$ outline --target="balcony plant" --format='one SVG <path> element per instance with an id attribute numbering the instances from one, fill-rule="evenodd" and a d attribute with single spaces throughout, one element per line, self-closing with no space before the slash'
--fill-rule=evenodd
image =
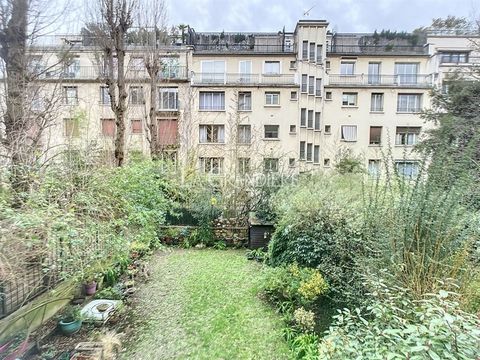
<path id="1" fill-rule="evenodd" d="M 79 306 L 69 306 L 59 321 L 58 324 L 60 331 L 65 335 L 71 335 L 79 331 L 82 325 L 83 317 L 80 310 Z"/>

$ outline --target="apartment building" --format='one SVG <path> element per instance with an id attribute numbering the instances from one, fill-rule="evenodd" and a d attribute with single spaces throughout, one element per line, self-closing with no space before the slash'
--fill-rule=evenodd
<path id="1" fill-rule="evenodd" d="M 453 73 L 464 72 L 480 62 L 475 43 L 480 37 L 463 31 L 430 31 L 426 40 L 420 42 L 412 36 L 394 37 L 375 33 L 367 34 L 331 33 L 325 20 L 299 20 L 293 32 L 251 33 L 200 33 L 191 28 L 183 39 L 173 39 L 166 45 L 138 43 L 133 36 L 128 39 L 126 77 L 128 86 L 127 139 L 126 147 L 130 156 L 136 153 L 149 154 L 148 114 L 151 102 L 155 102 L 159 139 L 165 156 L 181 163 L 194 162 L 200 171 L 212 174 L 225 174 L 253 172 L 280 172 L 295 173 L 331 169 L 345 151 L 360 157 L 368 171 L 375 175 L 379 172 L 386 157 L 393 158 L 399 171 L 408 176 L 414 176 L 418 170 L 418 155 L 411 150 L 431 124 L 424 123 L 420 116 L 422 109 L 430 107 L 429 91 L 435 86 L 448 90 L 448 81 Z M 105 159 L 112 159 L 115 127 L 104 76 L 105 69 L 94 40 L 83 35 L 44 37 L 31 47 L 31 66 L 38 74 L 38 91 L 31 101 L 32 111 L 41 109 L 48 94 L 59 93 L 58 120 L 45 132 L 42 146 L 52 149 L 69 149 L 96 148 Z M 150 88 L 152 82 L 145 67 L 145 56 L 153 49 L 161 54 L 163 67 L 161 73 L 155 80 L 152 100 Z"/>

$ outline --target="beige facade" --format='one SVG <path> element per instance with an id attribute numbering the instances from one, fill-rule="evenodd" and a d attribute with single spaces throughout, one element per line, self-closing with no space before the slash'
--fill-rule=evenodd
<path id="1" fill-rule="evenodd" d="M 251 171 L 281 171 L 291 173 L 330 169 L 346 150 L 359 157 L 369 171 L 376 173 L 386 158 L 392 158 L 407 175 L 415 174 L 418 155 L 412 152 L 413 147 L 431 124 L 425 124 L 419 115 L 422 110 L 429 107 L 429 92 L 432 87 L 448 84 L 448 72 L 468 69 L 479 62 L 479 52 L 474 50 L 475 39 L 471 35 L 439 31 L 430 33 L 425 44 L 413 44 L 404 39 L 399 41 L 380 39 L 373 34 L 331 34 L 326 21 L 300 20 L 293 33 L 197 33 L 191 28 L 184 43 L 158 47 L 164 68 L 156 83 L 156 113 L 161 141 L 165 155 L 182 163 L 189 161 L 203 171 L 215 174 Z M 112 157 L 114 128 L 111 121 L 114 117 L 107 98 L 100 55 L 94 46 L 80 36 L 54 36 L 32 47 L 33 64 L 43 73 L 38 80 L 39 96 L 31 104 L 40 109 L 43 101 L 56 92 L 58 107 L 55 123 L 44 133 L 43 145 L 53 151 L 84 148 L 97 149 L 107 157 Z M 127 149 L 130 155 L 134 152 L 149 155 L 148 113 L 150 106 L 150 83 L 143 59 L 153 48 L 129 43 L 126 75 L 129 91 L 126 131 Z M 57 64 L 67 51 L 69 60 Z"/>

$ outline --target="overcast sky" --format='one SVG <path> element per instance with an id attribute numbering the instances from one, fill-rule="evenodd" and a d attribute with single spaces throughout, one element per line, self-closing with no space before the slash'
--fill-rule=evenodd
<path id="1" fill-rule="evenodd" d="M 429 25 L 432 18 L 441 17 L 452 15 L 469 17 L 480 11 L 480 4 L 479 0 L 344 0 L 277 0 L 273 1 L 259 0 L 167 0 L 169 12 L 169 23 L 174 24 L 186 23 L 198 31 L 279 31 L 285 26 L 286 31 L 293 31 L 297 20 L 302 18 L 327 20 L 330 24 L 330 28 L 340 32 L 371 32 L 384 29 L 412 31 L 416 27 Z M 303 13 L 311 7 L 310 16 L 304 17 Z"/>

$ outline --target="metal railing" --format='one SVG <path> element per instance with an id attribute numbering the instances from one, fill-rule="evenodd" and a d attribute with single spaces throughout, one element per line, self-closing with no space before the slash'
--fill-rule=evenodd
<path id="1" fill-rule="evenodd" d="M 241 86 L 268 85 L 298 85 L 297 77 L 293 74 L 251 74 L 229 73 L 197 73 L 192 75 L 192 84 L 213 85 L 237 85 Z"/>
<path id="2" fill-rule="evenodd" d="M 434 83 L 434 78 L 433 74 L 402 75 L 379 75 L 357 74 L 351 75 L 329 74 L 329 81 L 328 85 L 347 86 L 383 86 L 412 87 L 431 87 Z"/>
<path id="3" fill-rule="evenodd" d="M 343 45 L 331 44 L 327 49 L 327 53 L 352 54 L 370 54 L 374 55 L 379 54 L 385 55 L 392 54 L 397 54 L 424 55 L 428 55 L 428 48 L 425 46 L 391 45 Z"/>
<path id="4" fill-rule="evenodd" d="M 221 53 L 230 52 L 243 52 L 274 53 L 294 53 L 294 45 L 278 44 L 213 44 L 195 44 L 194 47 L 195 52 L 223 52 Z"/>

